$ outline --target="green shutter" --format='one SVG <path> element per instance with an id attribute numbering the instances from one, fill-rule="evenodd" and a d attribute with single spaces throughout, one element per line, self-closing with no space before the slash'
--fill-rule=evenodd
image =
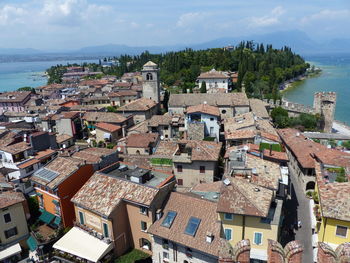
<path id="1" fill-rule="evenodd" d="M 109 237 L 108 229 L 108 225 L 105 223 L 103 223 L 104 235 L 105 237 Z"/>
<path id="2" fill-rule="evenodd" d="M 84 217 L 83 213 L 79 211 L 80 224 L 84 224 Z"/>

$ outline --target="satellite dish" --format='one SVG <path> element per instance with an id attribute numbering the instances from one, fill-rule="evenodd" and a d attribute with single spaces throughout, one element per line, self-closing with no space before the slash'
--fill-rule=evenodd
<path id="1" fill-rule="evenodd" d="M 164 138 L 164 136 L 160 136 L 160 139 L 163 140 Z"/>
<path id="2" fill-rule="evenodd" d="M 121 147 L 117 147 L 118 152 L 122 151 L 121 150 Z"/>
<path id="3" fill-rule="evenodd" d="M 64 150 L 66 148 L 66 144 L 63 144 L 62 148 L 63 147 Z"/>
<path id="4" fill-rule="evenodd" d="M 248 151 L 249 149 L 250 148 L 246 145 L 244 145 L 243 149 L 245 150 L 243 151 Z"/>

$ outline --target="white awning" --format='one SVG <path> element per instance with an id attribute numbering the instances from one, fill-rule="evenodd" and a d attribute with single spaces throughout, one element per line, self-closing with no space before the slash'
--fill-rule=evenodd
<path id="1" fill-rule="evenodd" d="M 267 250 L 265 249 L 261 249 L 251 248 L 250 255 L 251 258 L 253 259 L 257 259 L 265 261 L 267 261 Z"/>
<path id="2" fill-rule="evenodd" d="M 315 262 L 316 263 L 317 261 L 318 248 L 317 247 L 313 249 L 313 262 Z"/>
<path id="3" fill-rule="evenodd" d="M 93 262 L 97 262 L 113 249 L 113 243 L 108 244 L 105 242 L 99 239 L 76 227 L 74 227 L 69 231 L 64 236 L 53 245 L 53 248 L 63 251 L 68 253 L 88 260 Z"/>
<path id="4" fill-rule="evenodd" d="M 19 243 L 16 243 L 16 244 L 9 247 L 5 249 L 0 251 L 0 261 L 15 255 L 20 253 L 22 251 L 20 246 Z"/>
<path id="5" fill-rule="evenodd" d="M 96 130 L 93 130 L 91 131 L 90 132 L 91 135 L 96 135 Z"/>

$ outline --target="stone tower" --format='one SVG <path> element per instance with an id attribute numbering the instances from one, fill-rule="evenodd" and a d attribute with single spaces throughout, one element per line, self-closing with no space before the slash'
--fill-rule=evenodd
<path id="1" fill-rule="evenodd" d="M 159 72 L 158 65 L 151 61 L 149 61 L 144 65 L 142 70 L 143 86 L 143 97 L 146 98 L 151 99 L 157 102 L 158 104 L 160 101 L 160 91 Z"/>
<path id="2" fill-rule="evenodd" d="M 315 113 L 319 113 L 322 118 L 321 128 L 322 128 L 324 132 L 331 133 L 332 129 L 332 125 L 334 120 L 335 109 L 336 103 L 336 93 L 334 92 L 316 92 L 314 96 L 314 105 Z"/>

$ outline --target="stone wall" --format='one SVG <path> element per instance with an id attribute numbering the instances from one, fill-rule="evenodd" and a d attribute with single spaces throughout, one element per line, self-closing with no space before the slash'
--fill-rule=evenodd
<path id="1" fill-rule="evenodd" d="M 205 123 L 201 122 L 188 122 L 188 130 L 187 128 L 188 135 L 188 139 L 191 140 L 203 140 L 205 135 L 204 133 L 205 131 Z"/>
<path id="2" fill-rule="evenodd" d="M 315 113 L 316 113 L 320 114 L 323 120 L 320 128 L 322 128 L 324 132 L 328 132 L 329 134 L 332 130 L 332 126 L 334 119 L 335 110 L 336 102 L 336 93 L 334 92 L 316 92 L 314 96 L 314 105 Z"/>

